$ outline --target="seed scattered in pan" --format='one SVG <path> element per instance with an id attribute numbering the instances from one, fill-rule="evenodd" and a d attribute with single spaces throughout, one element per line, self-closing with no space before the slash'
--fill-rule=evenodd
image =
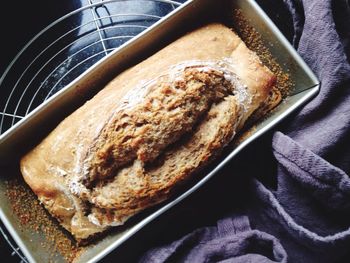
<path id="1" fill-rule="evenodd" d="M 19 225 L 22 231 L 30 232 L 44 235 L 46 240 L 37 245 L 44 248 L 48 251 L 50 251 L 50 256 L 49 254 L 50 261 L 55 262 L 55 258 L 59 256 L 63 257 L 67 262 L 71 262 L 85 249 L 82 247 L 78 247 L 74 242 L 64 231 L 59 225 L 47 212 L 35 195 L 22 179 L 14 179 L 12 180 L 6 181 L 6 194 L 12 207 L 12 211 L 16 216 L 19 222 Z"/>

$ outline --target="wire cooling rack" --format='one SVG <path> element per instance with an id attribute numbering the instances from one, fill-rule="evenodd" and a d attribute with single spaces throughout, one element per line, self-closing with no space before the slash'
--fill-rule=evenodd
<path id="1" fill-rule="evenodd" d="M 36 35 L 17 55 L 5 71 L 0 80 L 0 134 L 3 133 L 47 99 L 95 63 L 125 42 L 129 40 L 178 6 L 185 1 L 159 0 L 110 0 L 100 1 L 88 0 L 86 5 L 56 20 Z"/>
<path id="2" fill-rule="evenodd" d="M 5 132 L 39 105 L 116 48 L 140 33 L 161 18 L 181 5 L 185 0 L 84 0 L 82 7 L 64 15 L 43 29 L 29 41 L 15 57 L 6 69 L 0 79 L 0 134 Z M 0 232 L 9 245 L 12 251 L 12 256 L 18 256 L 18 261 L 27 262 L 20 250 L 0 222 Z"/>

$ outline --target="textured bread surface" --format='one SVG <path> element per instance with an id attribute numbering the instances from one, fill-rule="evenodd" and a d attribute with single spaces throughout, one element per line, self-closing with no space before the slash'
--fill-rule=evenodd
<path id="1" fill-rule="evenodd" d="M 126 165 L 137 159 L 144 163 L 151 162 L 155 160 L 163 149 L 176 141 L 185 133 L 191 130 L 200 116 L 204 114 L 210 107 L 212 103 L 221 99 L 226 95 L 233 92 L 233 87 L 224 77 L 223 73 L 212 69 L 204 71 L 199 71 L 202 67 L 198 66 L 184 69 L 180 67 L 174 74 L 178 73 L 176 77 L 179 80 L 170 79 L 172 74 L 160 77 L 146 85 L 132 89 L 132 93 L 128 94 L 128 99 L 116 111 L 96 139 L 94 144 L 89 150 L 85 160 L 89 161 L 84 164 L 86 168 L 84 172 L 85 183 L 111 176 L 117 169 Z M 134 93 L 138 95 L 145 93 L 142 97 L 135 98 Z"/>
<path id="2" fill-rule="evenodd" d="M 145 208 L 158 203 L 166 199 L 170 194 L 174 186 L 189 178 L 190 175 L 206 164 L 219 153 L 223 146 L 230 142 L 235 133 L 240 111 L 235 96 L 228 96 L 222 101 L 212 106 L 205 118 L 195 130 L 180 144 L 167 151 L 161 157 L 158 164 L 143 169 L 137 160 L 130 166 L 123 169 L 109 184 L 96 186 L 92 194 L 94 203 L 99 207 L 109 208 L 109 213 L 107 214 L 101 209 L 96 208 L 91 215 L 96 220 L 102 225 L 107 225 L 120 220 Z M 128 187 L 119 187 L 123 185 Z"/>
<path id="3" fill-rule="evenodd" d="M 220 23 L 211 23 L 186 34 L 145 60 L 118 75 L 96 95 L 64 120 L 38 145 L 21 159 L 21 170 L 25 180 L 48 210 L 78 241 L 87 239 L 105 230 L 110 227 L 123 224 L 128 218 L 145 209 L 169 198 L 183 182 L 194 176 L 215 158 L 245 124 L 248 118 L 268 101 L 276 78 L 268 68 L 263 65 L 255 53 L 249 50 L 239 37 L 230 29 Z"/>

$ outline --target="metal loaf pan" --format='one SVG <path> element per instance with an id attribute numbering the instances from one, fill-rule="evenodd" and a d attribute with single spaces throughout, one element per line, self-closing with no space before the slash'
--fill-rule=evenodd
<path id="1" fill-rule="evenodd" d="M 226 154 L 207 172 L 202 177 L 172 199 L 138 216 L 120 230 L 112 232 L 107 236 L 90 247 L 75 262 L 97 262 L 123 243 L 153 220 L 198 189 L 204 184 L 247 145 L 277 124 L 296 109 L 316 95 L 319 90 L 319 81 L 276 27 L 257 4 L 252 0 L 223 0 L 219 1 L 205 0 L 190 0 L 139 35 L 116 50 L 96 64 L 79 77 L 40 106 L 0 137 L 0 165 L 8 167 L 0 170 L 7 173 L 0 176 L 0 217 L 9 232 L 27 258 L 31 262 L 49 261 L 50 252 L 40 246 L 40 242 L 45 242 L 45 237 L 31 232 L 31 230 L 21 229 L 11 207 L 10 202 L 4 193 L 6 177 L 20 176 L 18 172 L 18 158 L 28 149 L 34 145 L 60 121 L 95 93 L 114 76 L 123 70 L 155 52 L 185 32 L 190 26 L 207 19 L 229 17 L 233 10 L 238 8 L 251 24 L 260 34 L 264 43 L 280 66 L 288 73 L 294 85 L 288 97 L 266 118 L 258 123 L 253 132 L 239 144 L 234 147 Z M 58 256 L 53 260 L 57 262 L 65 262 L 63 258 Z"/>

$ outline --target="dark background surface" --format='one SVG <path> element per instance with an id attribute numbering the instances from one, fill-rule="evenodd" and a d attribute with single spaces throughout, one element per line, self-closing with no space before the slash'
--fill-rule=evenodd
<path id="1" fill-rule="evenodd" d="M 37 0 L 35 1 L 5 1 L 2 5 L 2 12 L 8 14 L 0 16 L 0 20 L 2 27 L 2 38 L 0 52 L 0 74 L 1 76 L 7 66 L 17 54 L 33 36 L 56 19 L 75 9 L 79 8 L 84 0 Z"/>
<path id="2" fill-rule="evenodd" d="M 244 177 L 239 179 L 240 184 L 236 184 L 238 174 L 232 174 L 232 171 L 238 171 L 241 169 L 246 169 L 247 164 L 244 161 L 246 152 L 258 155 L 255 149 L 254 145 L 259 144 L 259 149 L 265 149 L 270 147 L 269 144 L 271 134 L 267 134 L 262 139 L 255 143 L 242 153 L 241 157 L 228 166 L 219 174 L 200 190 L 187 199 L 182 204 L 175 207 L 150 224 L 126 242 L 117 250 L 105 258 L 102 262 L 114 262 L 117 258 L 119 262 L 135 262 L 140 255 L 146 250 L 151 247 L 174 240 L 195 229 L 202 226 L 214 225 L 216 221 L 229 213 L 228 207 L 239 206 L 241 200 L 236 198 L 242 195 L 242 189 L 245 189 L 244 184 L 246 183 Z M 36 1 L 5 1 L 2 5 L 2 10 L 7 13 L 11 13 L 10 19 L 4 16 L 0 16 L 1 25 L 4 25 L 3 30 L 3 38 L 0 50 L 0 76 L 3 73 L 7 66 L 15 56 L 31 38 L 46 26 L 63 15 L 81 6 L 80 0 L 38 0 Z M 11 256 L 12 250 L 8 245 L 4 238 L 0 234 L 0 250 L 1 262 L 20 262 L 19 256 Z M 289 39 L 293 32 L 287 26 L 278 23 L 279 18 L 289 14 L 283 12 L 283 7 L 280 15 L 274 17 L 275 21 L 281 28 Z M 264 7 L 265 4 L 274 0 L 267 1 L 257 1 Z"/>

